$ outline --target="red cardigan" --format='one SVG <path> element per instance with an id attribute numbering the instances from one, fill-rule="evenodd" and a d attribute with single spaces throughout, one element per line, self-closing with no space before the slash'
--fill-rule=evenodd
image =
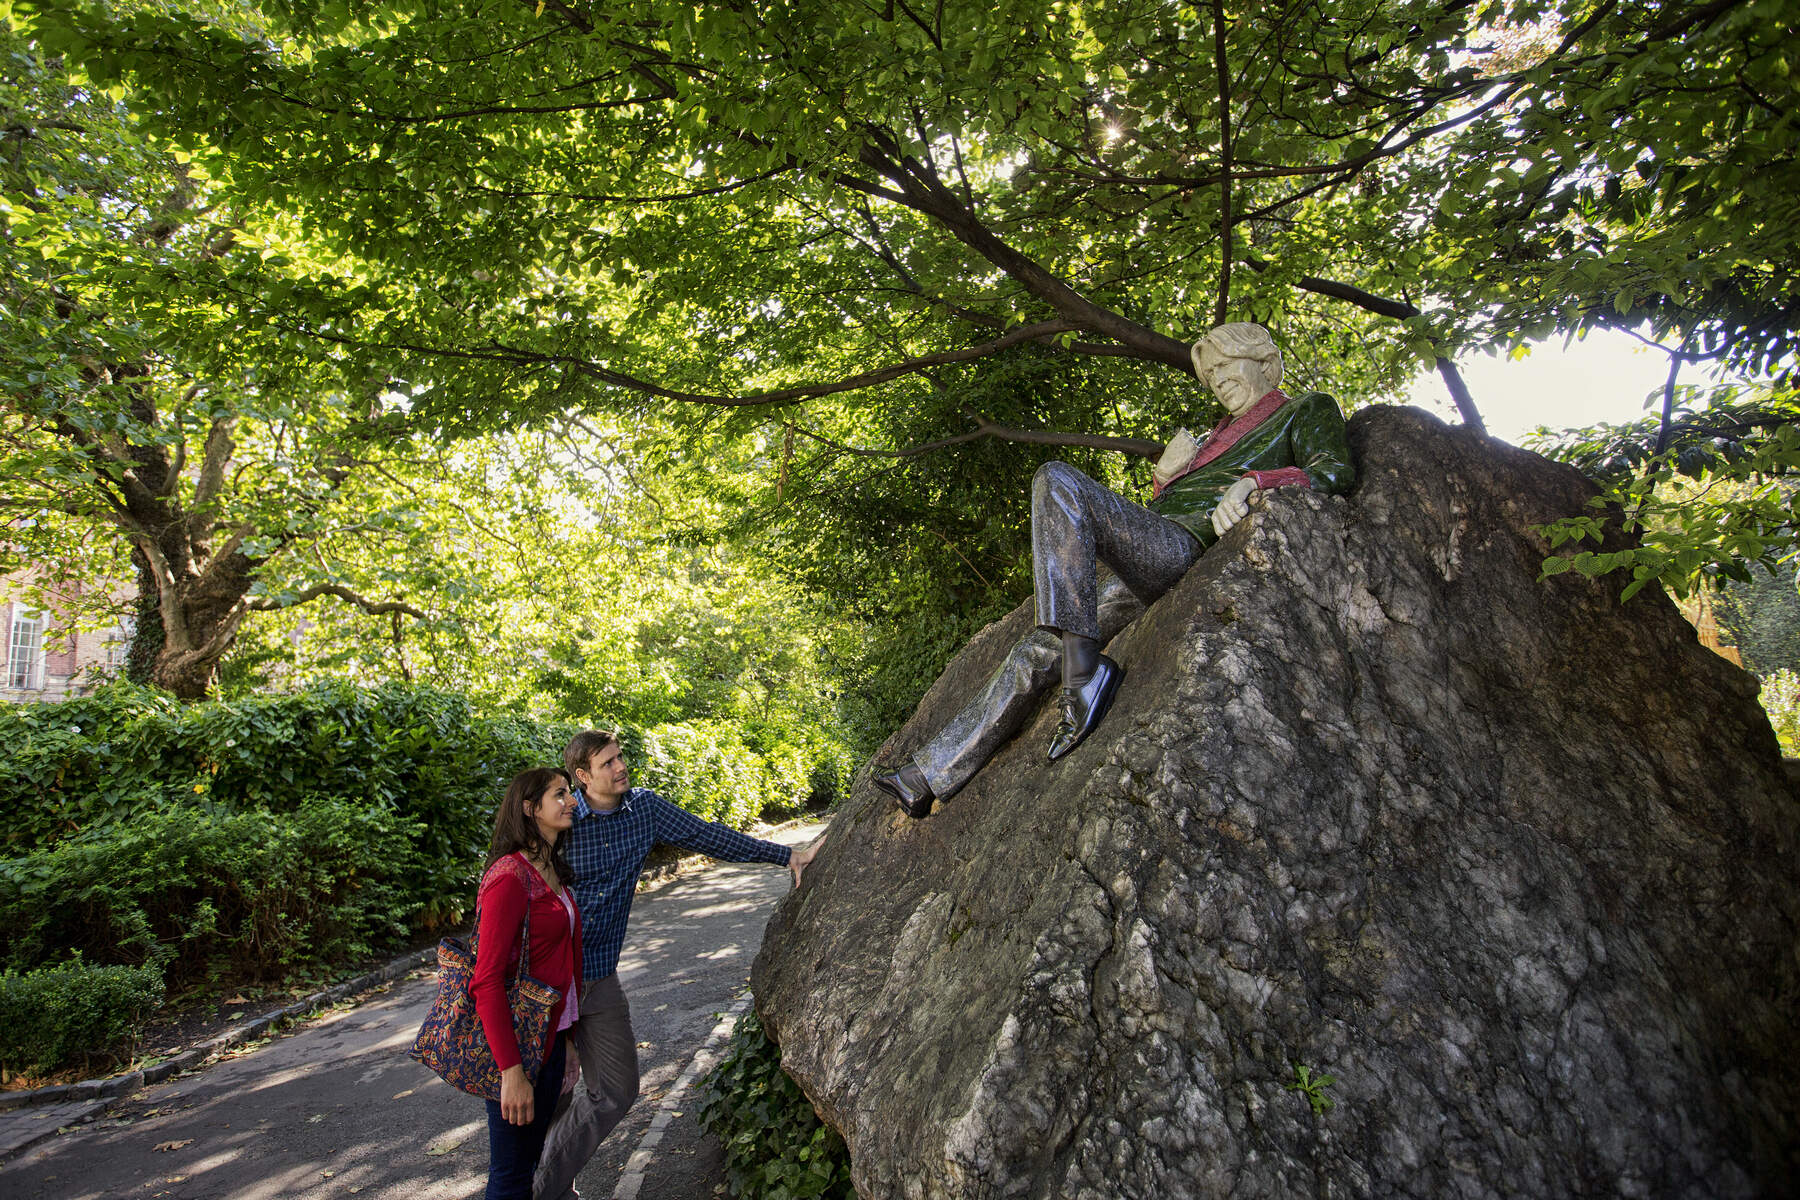
<path id="1" fill-rule="evenodd" d="M 530 960 L 527 973 L 567 996 L 580 988 L 580 921 L 577 909 L 572 936 L 569 915 L 561 901 L 522 854 L 516 852 L 495 862 L 484 875 L 478 893 L 480 912 L 476 963 L 471 989 L 487 1042 L 501 1072 L 522 1062 L 505 990 L 517 969 L 521 928 L 528 912 L 530 921 Z M 557 1019 L 552 1018 L 542 1052 L 547 1056 L 555 1038 Z"/>

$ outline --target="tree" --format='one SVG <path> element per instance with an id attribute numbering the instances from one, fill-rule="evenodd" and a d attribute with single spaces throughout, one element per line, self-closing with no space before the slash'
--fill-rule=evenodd
<path id="1" fill-rule="evenodd" d="M 879 7 L 828 0 L 701 6 L 655 1 L 629 6 L 490 0 L 463 5 L 282 0 L 228 22 L 192 7 L 125 12 L 82 0 L 17 3 L 38 36 L 107 86 L 128 86 L 148 128 L 194 155 L 245 225 L 290 228 L 338 271 L 267 290 L 247 275 L 230 281 L 230 305 L 403 387 L 415 422 L 460 432 L 577 410 L 897 453 L 972 437 L 1111 445 L 1145 454 L 1165 413 L 1154 378 L 1187 372 L 1185 338 L 1225 317 L 1271 323 L 1314 383 L 1362 401 L 1426 362 L 1446 372 L 1466 421 L 1480 418 L 1450 364 L 1459 352 L 1618 323 L 1750 376 L 1786 370 L 1795 348 L 1793 95 L 1782 0 L 1513 0 L 1043 3 Z M 1021 428 L 935 395 L 978 392 L 968 364 L 1026 345 L 1109 369 L 1118 403 L 1081 414 L 1069 429 Z M 939 416 L 912 446 L 886 440 L 923 407 Z M 764 486 L 793 488 L 792 458 L 783 454 Z"/>
<path id="2" fill-rule="evenodd" d="M 260 692 L 323 675 L 372 682 L 400 676 L 463 692 L 488 708 L 642 732 L 690 770 L 721 749 L 730 767 L 760 758 L 766 776 L 830 792 L 851 753 L 867 751 L 871 733 L 843 720 L 844 661 L 868 638 L 866 626 L 789 584 L 765 557 L 739 549 L 717 530 L 728 514 L 682 479 L 644 477 L 637 466 L 660 429 L 623 429 L 568 418 L 544 427 L 474 437 L 359 476 L 346 500 L 364 509 L 390 508 L 416 515 L 417 533 L 405 544 L 357 535 L 330 549 L 340 579 L 361 592 L 394 585 L 432 598 L 433 621 L 371 615 L 355 606 L 271 614 L 246 631 L 225 663 L 222 688 L 228 695 Z M 294 586 L 283 559 L 264 569 L 261 586 L 274 595 Z M 704 785 L 730 790 L 729 776 Z"/>
<path id="3" fill-rule="evenodd" d="M 1794 478 L 1800 471 L 1800 400 L 1790 385 L 1746 390 L 1727 384 L 1709 389 L 1683 388 L 1689 402 L 1667 404 L 1662 415 L 1629 424 L 1541 434 L 1534 443 L 1547 454 L 1571 462 L 1604 485 L 1589 514 L 1560 521 L 1548 530 L 1552 546 L 1571 549 L 1545 562 L 1546 575 L 1575 570 L 1591 576 L 1628 568 L 1634 577 L 1622 593 L 1626 600 L 1653 581 L 1684 597 L 1697 588 L 1752 584 L 1760 574 L 1792 577 L 1800 504 Z M 1586 540 L 1598 541 L 1613 521 L 1641 537 L 1624 548 L 1606 553 L 1581 548 Z"/>
<path id="4" fill-rule="evenodd" d="M 344 508 L 347 482 L 406 440 L 384 416 L 380 386 L 314 343 L 291 344 L 228 304 L 222 292 L 251 280 L 263 296 L 278 296 L 286 280 L 281 259 L 248 245 L 197 169 L 153 147 L 116 98 L 71 81 L 24 40 L 0 30 L 9 69 L 0 99 L 5 238 L 0 243 L 0 296 L 6 309 L 0 383 L 11 399 L 0 421 L 0 517 L 7 530 L 0 563 L 31 565 L 40 590 L 63 590 L 70 579 L 107 583 L 134 574 L 140 597 L 130 660 L 143 677 L 188 699 L 202 696 L 247 615 L 333 595 L 374 611 L 422 617 L 424 612 L 401 599 L 369 600 L 337 580 L 321 549 L 346 524 L 371 533 L 395 526 L 396 514 Z M 265 566 L 308 551 L 306 578 L 280 595 L 261 586 Z M 82 591 L 89 602 L 109 603 L 105 586 Z"/>
<path id="5" fill-rule="evenodd" d="M 403 376 L 441 379 L 440 415 L 466 417 L 480 383 L 528 383 L 514 404 L 579 404 L 624 391 L 676 401 L 775 405 L 867 387 L 1029 339 L 1186 370 L 1183 334 L 1230 315 L 1269 319 L 1362 382 L 1381 382 L 1411 362 L 1619 314 L 1653 318 L 1664 331 L 1709 319 L 1740 363 L 1778 359 L 1794 315 L 1783 277 L 1790 226 L 1759 216 L 1793 204 L 1780 0 L 1691 3 L 1291 1 L 1274 5 L 1045 4 L 876 8 L 827 0 L 765 5 L 599 7 L 503 0 L 453 7 L 301 1 L 268 5 L 260 38 L 188 13 L 125 15 L 55 0 L 41 6 L 41 28 L 107 80 L 129 80 L 159 107 L 161 127 L 225 157 L 241 193 L 297 210 L 336 245 L 370 263 L 406 259 L 404 277 L 433 296 L 355 340 L 409 360 Z M 1745 213 L 1718 204 L 1733 195 L 1763 203 Z"/>
<path id="6" fill-rule="evenodd" d="M 158 108 L 157 127 L 217 160 L 240 194 L 295 210 L 337 250 L 375 264 L 390 318 L 348 340 L 393 355 L 397 377 L 432 381 L 424 410 L 449 423 L 474 418 L 500 383 L 516 409 L 664 400 L 768 407 L 864 390 L 1028 341 L 1189 371 L 1184 336 L 1225 315 L 1276 319 L 1324 375 L 1391 380 L 1404 366 L 1396 340 L 1365 347 L 1361 317 L 1370 310 L 1428 325 L 1415 305 L 1311 274 L 1329 261 L 1352 273 L 1388 269 L 1391 248 L 1345 238 L 1379 225 L 1390 238 L 1402 203 L 1365 200 L 1351 186 L 1422 138 L 1413 128 L 1434 112 L 1451 125 L 1490 82 L 1449 60 L 1462 24 L 1435 39 L 1417 26 L 1415 7 L 1367 6 L 1335 22 L 1317 44 L 1291 45 L 1292 12 L 1026 5 L 942 9 L 931 19 L 817 1 L 769 8 L 635 7 L 630 14 L 504 2 L 440 9 L 289 6 L 272 15 L 267 38 L 247 40 L 188 15 L 111 18 L 73 8 L 47 9 L 41 28 L 105 79 L 130 80 Z M 1302 297 L 1328 293 L 1355 306 L 1350 319 Z M 1356 84 L 1331 83 L 1339 61 Z"/>

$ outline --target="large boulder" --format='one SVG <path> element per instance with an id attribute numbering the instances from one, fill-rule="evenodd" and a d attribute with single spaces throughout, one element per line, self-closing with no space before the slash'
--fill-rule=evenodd
<path id="1" fill-rule="evenodd" d="M 788 1070 L 847 1143 L 863 1197 L 1750 1196 L 1796 1191 L 1800 1089 L 1792 1080 L 1800 1004 L 1800 813 L 1752 678 L 1706 649 L 1654 588 L 1621 605 L 1619 578 L 1537 577 L 1548 547 L 1534 527 L 1582 509 L 1594 490 L 1573 471 L 1406 409 L 1381 407 L 1352 422 L 1362 481 L 1348 500 L 1282 489 L 1111 645 L 1128 674 L 1108 721 L 1069 758 L 1046 763 L 1054 703 L 928 820 L 911 822 L 864 780 L 835 820 L 829 845 L 772 921 L 753 975 L 758 1008 Z M 975 639 L 879 756 L 892 764 L 942 724 L 1031 621 L 1028 604 Z M 1321 1114 L 1295 1085 L 1300 1069 L 1332 1077 Z"/>

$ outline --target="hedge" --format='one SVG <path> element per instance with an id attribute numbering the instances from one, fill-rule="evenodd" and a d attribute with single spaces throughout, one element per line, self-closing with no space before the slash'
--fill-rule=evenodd
<path id="1" fill-rule="evenodd" d="M 323 681 L 295 693 L 183 706 L 162 693 L 122 683 L 61 703 L 0 707 L 0 743 L 9 749 L 0 766 L 0 826 L 9 853 L 17 854 L 203 799 L 220 811 L 259 810 L 291 813 L 320 796 L 386 810 L 413 824 L 422 900 L 431 919 L 457 915 L 469 878 L 469 862 L 484 850 L 493 806 L 508 777 L 527 766 L 556 762 L 573 726 L 544 724 L 518 715 L 481 713 L 463 696 L 399 682 L 363 689 L 342 681 Z"/>
<path id="2" fill-rule="evenodd" d="M 130 1047 L 141 1021 L 163 1001 L 164 989 L 160 971 L 154 966 L 109 966 L 90 964 L 77 957 L 67 962 L 23 974 L 9 970 L 0 973 L 0 1070 L 10 1075 L 21 1071 L 46 1072 L 65 1064 Z"/>
<path id="3" fill-rule="evenodd" d="M 421 903 L 415 824 L 385 810 L 317 797 L 290 814 L 260 808 L 236 813 L 192 804 L 142 815 L 131 823 L 60 842 L 35 854 L 0 861 L 0 927 L 9 931 L 2 966 L 25 970 L 78 953 L 90 960 L 156 967 L 172 987 L 224 980 L 251 982 L 277 980 L 297 971 L 362 958 L 407 938 Z"/>

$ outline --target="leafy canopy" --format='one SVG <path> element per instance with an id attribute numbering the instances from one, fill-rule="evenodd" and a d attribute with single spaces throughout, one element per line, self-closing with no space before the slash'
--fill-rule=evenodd
<path id="1" fill-rule="evenodd" d="M 298 2 L 234 8 L 33 0 L 12 4 L 13 20 L 101 89 L 126 89 L 138 126 L 205 180 L 236 245 L 207 275 L 217 310 L 235 316 L 217 344 L 256 358 L 282 352 L 405 397 L 407 422 L 436 431 L 490 431 L 571 411 L 668 431 L 667 471 L 724 466 L 708 493 L 729 511 L 759 494 L 797 554 L 785 572 L 842 581 L 857 558 L 857 505 L 835 529 L 814 497 L 884 494 L 903 510 L 972 524 L 981 502 L 897 466 L 922 447 L 1038 438 L 1147 453 L 1181 405 L 1186 340 L 1217 319 L 1259 319 L 1276 328 L 1299 380 L 1364 402 L 1426 362 L 1453 379 L 1456 354 L 1605 324 L 1632 328 L 1673 348 L 1676 365 L 1714 364 L 1778 406 L 1795 350 L 1796 176 L 1788 6 L 1780 0 L 1287 1 L 1270 4 L 1039 0 L 917 8 L 796 0 L 766 5 Z M 1690 541 L 1631 564 L 1669 582 L 1786 547 L 1793 524 L 1766 505 L 1718 538 L 1695 516 Z M 1023 347 L 1087 369 L 1111 403 L 1024 413 L 985 386 Z M 1791 467 L 1765 423 L 1717 468 L 1777 479 Z M 1672 400 L 1649 443 L 1659 471 L 1683 469 Z M 1020 503 L 999 470 L 985 510 Z M 958 538 L 971 580 L 992 575 Z"/>

